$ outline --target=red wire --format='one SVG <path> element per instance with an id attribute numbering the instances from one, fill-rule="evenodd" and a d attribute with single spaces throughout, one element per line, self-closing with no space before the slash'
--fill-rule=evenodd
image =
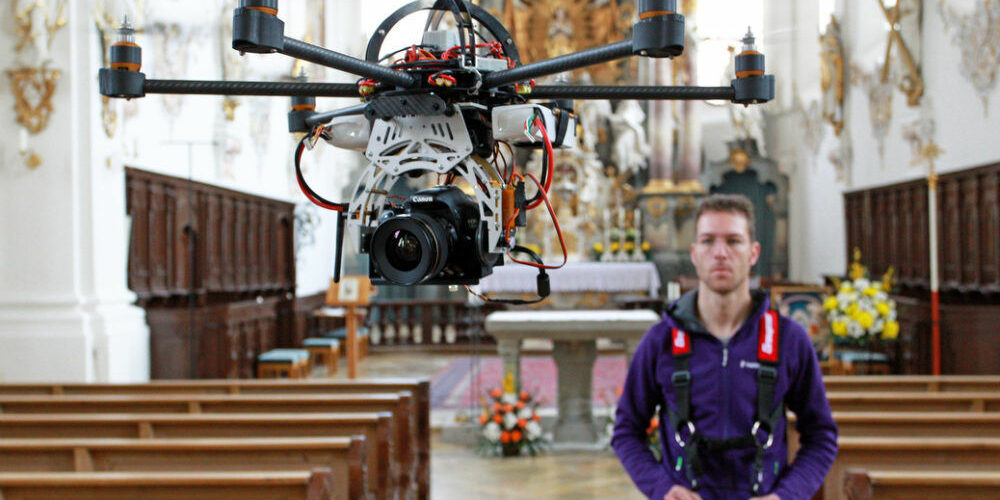
<path id="1" fill-rule="evenodd" d="M 547 168 L 548 169 L 546 181 L 544 188 L 544 192 L 546 195 L 549 190 L 552 181 L 554 170 L 554 158 L 553 149 L 546 129 L 543 123 L 537 116 L 534 121 L 535 125 L 541 130 L 549 162 Z M 525 208 L 529 210 L 533 209 L 539 205 L 542 201 L 541 196 Z M 540 185 L 538 189 L 542 189 Z"/>
<path id="2" fill-rule="evenodd" d="M 308 187 L 305 185 L 304 180 L 299 169 L 296 169 L 297 181 L 300 189 L 307 198 L 316 205 L 326 209 L 340 212 L 344 211 L 345 207 L 338 205 L 330 204 L 320 200 L 313 196 Z M 301 159 L 302 154 L 304 150 L 304 143 L 300 143 L 296 153 L 296 165 L 298 165 Z"/>
<path id="3" fill-rule="evenodd" d="M 567 250 L 558 220 L 547 197 L 547 193 L 543 190 L 541 184 L 533 174 L 528 173 L 527 176 L 531 178 L 541 192 L 541 196 L 544 201 L 555 226 L 563 252 L 564 258 L 562 263 L 557 266 L 551 266 L 530 262 L 520 261 L 515 258 L 508 252 L 508 257 L 514 262 L 538 268 L 547 269 L 558 269 L 564 266 L 568 259 Z"/>

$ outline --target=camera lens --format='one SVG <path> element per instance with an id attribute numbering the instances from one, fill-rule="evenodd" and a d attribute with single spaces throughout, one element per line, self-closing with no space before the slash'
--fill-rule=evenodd
<path id="1" fill-rule="evenodd" d="M 421 214 L 402 214 L 385 219 L 373 233 L 370 249 L 372 262 L 387 281 L 400 285 L 414 285 L 440 273 L 449 257 L 449 251 L 452 245 L 445 223 L 437 218 Z"/>
<path id="2" fill-rule="evenodd" d="M 417 267 L 421 260 L 422 252 L 420 243 L 416 236 L 411 232 L 406 230 L 396 230 L 387 243 L 386 256 L 389 263 L 394 267 L 402 271 L 410 271 Z"/>

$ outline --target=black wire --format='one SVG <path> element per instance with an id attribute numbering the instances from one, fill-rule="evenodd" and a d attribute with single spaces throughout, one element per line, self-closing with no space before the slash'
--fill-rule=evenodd
<path id="1" fill-rule="evenodd" d="M 481 295 L 480 297 L 487 302 L 493 303 L 515 305 L 527 305 L 539 303 L 549 297 L 547 292 L 544 296 L 539 292 L 539 298 L 530 300 L 516 299 L 494 299 Z M 515 245 L 510 252 L 517 252 L 527 254 L 531 260 L 535 261 L 540 266 L 544 265 L 543 259 L 535 252 L 529 248 L 519 245 Z M 540 267 L 539 272 L 539 277 L 547 275 L 546 270 Z"/>

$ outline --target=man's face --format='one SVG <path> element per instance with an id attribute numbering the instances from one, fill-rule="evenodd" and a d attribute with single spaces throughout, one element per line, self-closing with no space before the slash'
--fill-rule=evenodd
<path id="1" fill-rule="evenodd" d="M 702 214 L 696 223 L 696 240 L 691 247 L 691 257 L 701 284 L 720 294 L 727 294 L 743 286 L 748 279 L 750 270 L 759 258 L 760 244 L 750 240 L 748 221 L 741 213 L 708 211 Z"/>

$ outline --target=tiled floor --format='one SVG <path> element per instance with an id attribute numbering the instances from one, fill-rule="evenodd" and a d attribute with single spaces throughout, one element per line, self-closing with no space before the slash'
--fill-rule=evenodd
<path id="1" fill-rule="evenodd" d="M 443 442 L 436 431 L 432 439 L 431 456 L 432 498 L 439 500 L 466 499 L 642 499 L 642 495 L 634 487 L 611 450 L 595 451 L 554 451 L 535 457 L 492 458 L 477 455 L 471 447 Z M 359 365 L 359 377 L 429 377 L 449 364 L 457 354 L 421 352 L 394 352 L 390 353 L 373 353 Z M 454 419 L 454 411 L 431 415 L 433 423 L 446 425 Z M 342 359 L 337 378 L 346 377 L 346 367 Z"/>

